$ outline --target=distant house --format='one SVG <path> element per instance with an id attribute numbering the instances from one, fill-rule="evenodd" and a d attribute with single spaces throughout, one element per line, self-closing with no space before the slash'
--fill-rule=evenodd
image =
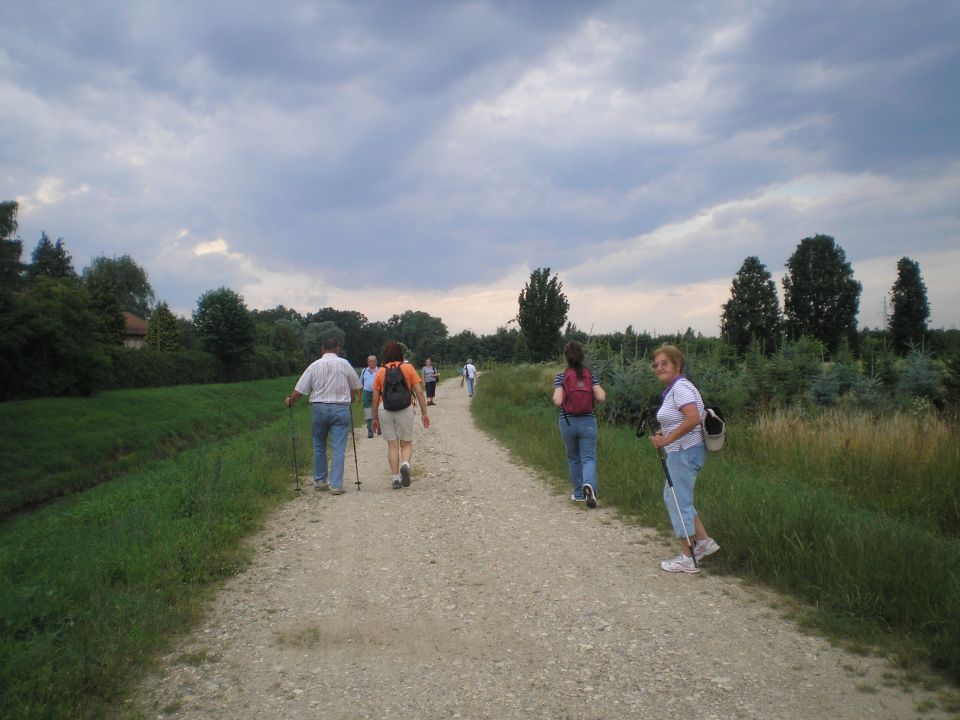
<path id="1" fill-rule="evenodd" d="M 133 349 L 139 349 L 144 347 L 148 328 L 148 323 L 143 319 L 129 312 L 123 312 L 124 322 L 124 346 Z"/>

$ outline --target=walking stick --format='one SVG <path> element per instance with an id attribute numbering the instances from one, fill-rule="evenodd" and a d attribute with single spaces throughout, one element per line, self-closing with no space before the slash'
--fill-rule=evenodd
<path id="1" fill-rule="evenodd" d="M 298 495 L 301 491 L 299 480 L 299 475 L 296 450 L 296 441 L 294 421 L 293 417 L 292 406 L 288 406 L 289 415 L 291 430 L 291 438 L 293 463 L 296 485 L 295 491 Z"/>
<path id="2" fill-rule="evenodd" d="M 356 442 L 352 409 L 352 402 L 349 408 L 350 412 L 351 434 L 353 446 L 353 450 L 355 459 L 356 477 L 357 478 L 355 483 L 358 491 L 360 491 L 361 481 L 359 475 L 359 471 L 356 446 Z"/>
<path id="3" fill-rule="evenodd" d="M 677 510 L 683 532 L 689 548 L 694 567 L 699 568 L 699 564 L 695 552 L 693 543 L 684 521 L 683 516 L 669 471 L 666 462 L 666 454 L 662 448 L 657 448 L 658 457 Z M 650 411 L 646 408 L 641 415 L 641 419 L 636 432 L 638 438 L 643 437 L 646 433 L 646 428 L 648 424 Z"/>

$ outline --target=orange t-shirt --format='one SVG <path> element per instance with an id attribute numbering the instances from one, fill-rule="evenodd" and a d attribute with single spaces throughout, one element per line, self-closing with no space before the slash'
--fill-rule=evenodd
<path id="1" fill-rule="evenodd" d="M 381 367 L 378 371 L 373 382 L 373 387 L 374 391 L 382 394 L 385 378 L 387 368 L 394 367 L 400 364 L 404 376 L 411 391 L 411 397 L 410 404 L 414 404 L 414 396 L 413 391 L 417 384 L 422 382 L 414 367 L 408 362 L 399 363 L 395 362 L 390 362 Z"/>

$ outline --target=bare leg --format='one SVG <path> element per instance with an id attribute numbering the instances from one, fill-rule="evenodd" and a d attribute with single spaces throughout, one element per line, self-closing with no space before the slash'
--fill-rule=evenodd
<path id="1" fill-rule="evenodd" d="M 405 462 L 409 463 L 412 458 L 413 446 L 412 441 L 404 441 L 400 440 L 400 448 L 401 462 Z"/>
<path id="2" fill-rule="evenodd" d="M 388 440 L 388 447 L 387 451 L 389 464 L 391 472 L 394 476 L 398 475 L 400 471 L 399 467 L 400 465 L 399 454 L 400 440 Z"/>

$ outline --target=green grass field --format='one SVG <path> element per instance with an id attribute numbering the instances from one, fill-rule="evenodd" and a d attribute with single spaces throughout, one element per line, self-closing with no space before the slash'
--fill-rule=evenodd
<path id="1" fill-rule="evenodd" d="M 91 398 L 50 398 L 0 403 L 0 425 L 6 429 L 0 436 L 0 518 L 20 509 L 118 477 L 150 462 L 213 438 L 226 437 L 257 427 L 283 413 L 282 399 L 297 380 L 291 377 L 246 383 L 183 386 L 106 392 Z"/>
<path id="2" fill-rule="evenodd" d="M 281 403 L 293 383 L 289 378 L 241 384 L 121 391 L 86 400 L 40 400 L 0 406 L 0 411 L 17 418 L 18 444 L 5 437 L 4 455 L 16 447 L 20 462 L 4 459 L 5 476 L 38 478 L 37 461 L 52 472 L 73 465 L 89 487 L 0 521 L 0 714 L 5 719 L 104 717 L 154 655 L 197 619 L 201 604 L 218 581 L 238 571 L 248 559 L 242 539 L 254 531 L 275 506 L 294 493 L 290 416 Z M 300 473 L 308 475 L 311 467 L 310 412 L 302 401 L 293 410 Z M 108 451 L 123 437 L 124 456 Z M 355 419 L 363 414 L 355 404 Z"/>
<path id="3" fill-rule="evenodd" d="M 831 635 L 855 643 L 880 644 L 905 662 L 922 658 L 960 683 L 960 542 L 955 531 L 960 464 L 955 436 L 937 417 L 866 419 L 854 416 L 843 422 L 835 415 L 813 421 L 794 419 L 792 432 L 784 433 L 781 418 L 763 418 L 746 427 L 728 427 L 728 444 L 720 453 L 711 453 L 697 483 L 697 505 L 708 529 L 724 549 L 710 560 L 710 572 L 728 572 L 755 578 L 804 601 L 803 619 Z M 487 375 L 472 405 L 477 422 L 525 462 L 546 472 L 563 492 L 569 492 L 565 456 L 557 425 L 557 414 L 550 401 L 555 367 L 530 366 L 499 369 Z M 600 499 L 645 523 L 666 531 L 669 523 L 662 502 L 663 474 L 649 441 L 635 438 L 633 428 L 600 425 L 598 447 Z"/>

